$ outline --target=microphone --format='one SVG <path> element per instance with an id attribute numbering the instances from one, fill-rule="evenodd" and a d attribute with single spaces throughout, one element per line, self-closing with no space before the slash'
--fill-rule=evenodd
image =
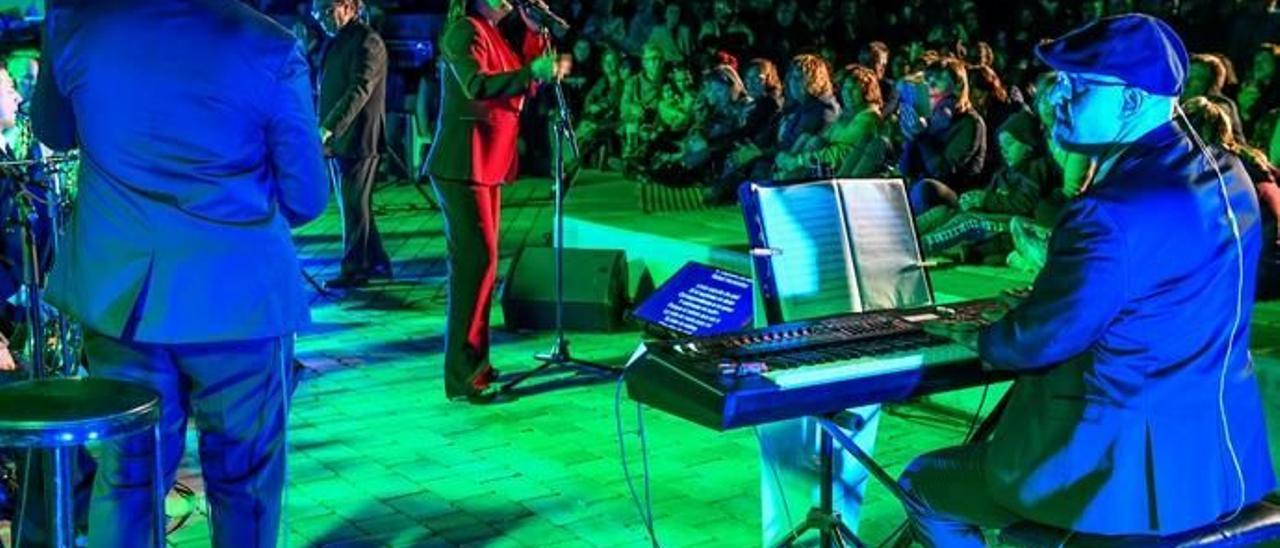
<path id="1" fill-rule="evenodd" d="M 570 26 L 567 21 L 555 14 L 547 4 L 541 0 L 512 0 L 513 4 L 528 15 L 537 23 L 552 31 L 559 33 L 570 30 Z"/>

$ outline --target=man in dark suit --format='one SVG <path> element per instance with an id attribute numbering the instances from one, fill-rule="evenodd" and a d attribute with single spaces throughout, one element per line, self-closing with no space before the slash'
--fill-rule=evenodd
<path id="1" fill-rule="evenodd" d="M 909 465 L 900 481 L 915 500 L 908 505 L 917 539 L 927 546 L 978 546 L 984 543 L 980 527 L 1000 528 L 1018 521 L 1038 522 L 1073 531 L 1112 535 L 1169 535 L 1213 523 L 1264 497 L 1275 485 L 1249 343 L 1251 309 L 1261 240 L 1258 205 L 1248 175 L 1235 157 L 1202 148 L 1172 120 L 1189 61 L 1181 40 L 1165 23 L 1147 16 L 1128 15 L 1102 19 L 1037 48 L 1037 55 L 1061 75 L 1053 94 L 1058 112 L 1053 138 L 1065 148 L 1092 156 L 1100 166 L 1093 186 L 1065 208 L 1051 239 L 1047 262 L 1027 298 L 984 330 L 970 324 L 935 330 L 975 347 L 990 367 L 1020 373 L 1000 422 L 988 441 L 926 454 Z"/>
<path id="2" fill-rule="evenodd" d="M 341 203 L 344 220 L 344 251 L 340 276 L 327 282 L 327 287 L 339 289 L 365 286 L 371 278 L 391 277 L 391 264 L 382 242 L 372 211 L 372 195 L 379 162 L 379 153 L 385 121 L 385 96 L 388 58 L 384 42 L 372 28 L 357 18 L 363 6 L 363 0 L 318 0 L 315 5 L 318 18 L 332 37 L 325 53 L 321 72 L 320 97 L 321 134 L 328 150 L 336 159 L 340 174 Z"/>
<path id="3" fill-rule="evenodd" d="M 199 430 L 200 456 L 211 514 L 213 546 L 274 546 L 278 532 L 285 473 L 288 379 L 295 333 L 310 321 L 290 230 L 320 215 L 328 198 L 306 62 L 296 40 L 285 29 L 236 0 L 167 0 L 163 2 L 53 2 L 45 25 L 45 70 L 40 72 L 32 115 L 37 138 L 58 150 L 81 147 L 82 163 L 74 211 L 49 282 L 48 299 L 83 324 L 90 375 L 139 383 L 162 395 L 162 458 L 171 483 L 182 455 L 187 421 L 193 417 Z M 134 438 L 104 443 L 90 513 L 90 546 L 149 546 L 154 516 L 150 486 L 151 440 Z"/>

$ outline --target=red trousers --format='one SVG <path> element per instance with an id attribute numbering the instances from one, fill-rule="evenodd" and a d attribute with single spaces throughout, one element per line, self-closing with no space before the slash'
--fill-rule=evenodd
<path id="1" fill-rule="evenodd" d="M 487 387 L 493 376 L 490 361 L 489 317 L 499 258 L 498 246 L 501 205 L 501 187 L 477 185 L 470 182 L 433 178 L 433 184 L 444 216 L 448 258 L 448 300 L 444 366 L 446 395 L 451 398 L 465 395 Z"/>

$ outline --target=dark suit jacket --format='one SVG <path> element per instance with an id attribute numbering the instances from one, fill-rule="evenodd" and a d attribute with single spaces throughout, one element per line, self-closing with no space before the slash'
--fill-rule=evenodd
<path id="1" fill-rule="evenodd" d="M 332 38 L 326 50 L 321 76 L 319 109 L 322 127 L 334 133 L 329 146 L 335 156 L 350 158 L 363 158 L 378 154 L 385 122 L 388 58 L 384 42 L 373 29 L 357 19 L 344 27 Z"/>
<path id="2" fill-rule="evenodd" d="M 521 110 L 534 81 L 528 63 L 546 50 L 546 42 L 537 34 L 527 31 L 520 54 L 516 52 L 495 26 L 482 17 L 468 16 L 449 23 L 441 38 L 441 81 L 443 97 L 435 139 L 428 158 L 428 172 L 434 177 L 483 185 L 495 185 L 511 181 L 516 177 L 518 156 L 516 148 Z"/>
<path id="3" fill-rule="evenodd" d="M 1261 239 L 1258 204 L 1249 178 L 1236 158 L 1217 152 L 1214 157 L 1225 177 L 1242 236 L 1244 277 L 1238 333 L 1229 338 L 1237 307 L 1238 257 L 1216 175 L 1208 162 L 1176 125 L 1169 122 L 1131 145 L 1102 179 L 1064 210 L 1051 239 L 1047 264 L 1035 282 L 1030 298 L 980 334 L 980 355 L 994 367 L 1026 373 L 1012 388 L 1010 403 L 988 446 L 987 475 L 992 493 L 1002 505 L 1031 520 L 1095 534 L 1172 533 L 1207 524 L 1232 511 L 1240 501 L 1255 502 L 1275 487 L 1260 398 L 1249 349 L 1251 312 Z M 1238 457 L 1245 487 L 1242 493 L 1230 450 Z"/>
<path id="4" fill-rule="evenodd" d="M 162 2 L 65 2 L 48 13 L 43 62 L 32 112 L 36 136 L 55 149 L 82 148 L 79 189 L 72 217 L 49 283 L 49 300 L 95 331 L 119 338 L 132 326 L 134 341 L 153 343 L 194 343 L 268 338 L 294 332 L 307 324 L 308 310 L 289 229 L 320 215 L 327 203 L 327 190 L 306 61 L 298 43 L 284 28 L 235 0 L 166 0 Z"/>

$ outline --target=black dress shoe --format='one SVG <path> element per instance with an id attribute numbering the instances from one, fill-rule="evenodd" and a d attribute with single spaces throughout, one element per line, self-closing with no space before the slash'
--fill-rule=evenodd
<path id="1" fill-rule="evenodd" d="M 370 279 L 391 280 L 394 278 L 392 269 L 390 265 L 382 265 L 384 266 L 375 267 L 368 270 L 365 274 L 366 277 Z"/>
<path id="2" fill-rule="evenodd" d="M 473 405 L 488 405 L 506 403 L 514 400 L 516 398 L 510 393 L 502 390 L 500 386 L 492 385 L 484 389 L 467 395 L 466 400 Z"/>
<path id="3" fill-rule="evenodd" d="M 359 288 L 367 286 L 369 282 L 369 277 L 364 275 L 352 275 L 344 274 L 335 278 L 325 281 L 325 288 L 338 290 L 347 289 Z"/>

